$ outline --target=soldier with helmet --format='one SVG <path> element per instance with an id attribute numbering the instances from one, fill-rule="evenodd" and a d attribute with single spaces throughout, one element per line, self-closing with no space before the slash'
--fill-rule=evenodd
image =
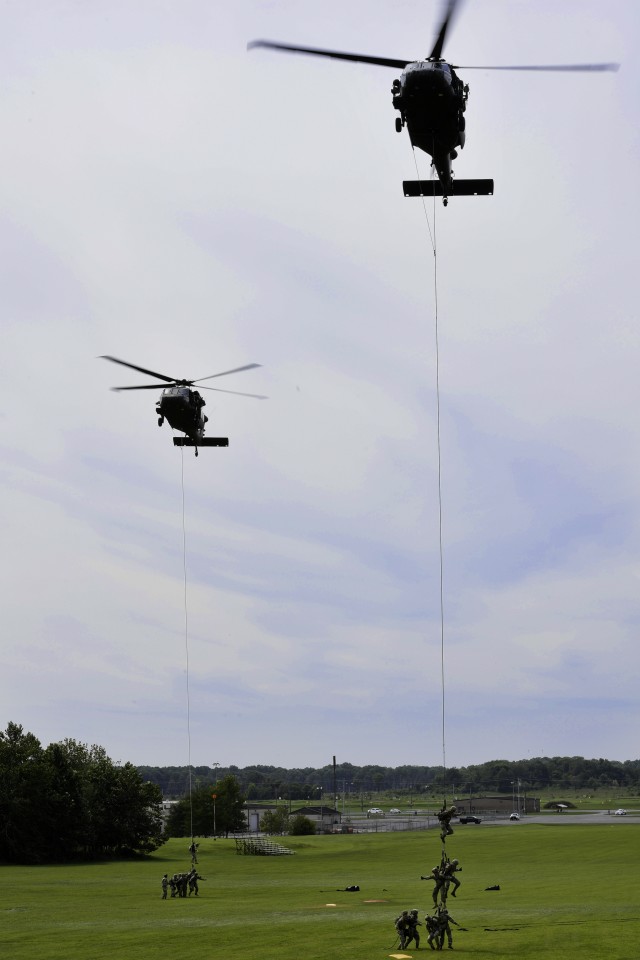
<path id="1" fill-rule="evenodd" d="M 455 873 L 462 870 L 457 859 L 454 859 L 445 863 L 442 869 L 443 877 L 443 891 L 442 898 L 445 902 L 447 896 L 450 884 L 453 884 L 452 897 L 456 896 L 457 889 L 460 885 L 460 881 L 455 877 Z"/>
<path id="2" fill-rule="evenodd" d="M 407 948 L 412 941 L 415 941 L 416 949 L 419 949 L 420 941 L 420 935 L 417 929 L 418 926 L 422 925 L 418 919 L 418 909 L 414 909 L 408 912 L 409 924 L 406 938 L 403 950 Z"/>
<path id="3" fill-rule="evenodd" d="M 406 943 L 410 933 L 411 925 L 410 911 L 404 910 L 401 915 L 396 918 L 395 923 L 396 932 L 400 940 L 400 949 L 405 949 Z"/>
<path id="4" fill-rule="evenodd" d="M 452 934 L 450 923 L 459 926 L 455 920 L 450 915 L 446 907 L 439 907 L 436 919 L 438 927 L 437 939 L 438 943 L 437 949 L 442 950 L 446 934 L 449 949 L 453 949 Z"/>
<path id="5" fill-rule="evenodd" d="M 450 821 L 457 813 L 457 809 L 454 804 L 447 808 L 444 804 L 441 810 L 437 813 L 437 817 L 440 823 L 441 829 L 440 837 L 443 843 L 446 841 L 446 837 L 453 834 L 453 829 L 451 828 Z"/>

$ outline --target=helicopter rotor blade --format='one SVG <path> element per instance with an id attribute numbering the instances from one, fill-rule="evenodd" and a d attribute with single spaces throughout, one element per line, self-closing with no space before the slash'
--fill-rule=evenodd
<path id="1" fill-rule="evenodd" d="M 117 392 L 123 391 L 140 390 L 166 389 L 166 383 L 162 383 L 160 384 L 152 384 L 132 386 L 112 387 L 111 390 Z"/>
<path id="2" fill-rule="evenodd" d="M 403 69 L 413 61 L 388 58 L 328 50 L 319 48 L 298 46 L 280 43 L 267 40 L 255 40 L 247 44 L 247 49 L 265 48 L 343 60 L 378 65 Z"/>
<path id="3" fill-rule="evenodd" d="M 269 399 L 267 396 L 253 394 L 230 390 L 225 390 L 220 388 L 216 388 L 204 386 L 199 389 L 205 389 L 217 392 L 223 392 L 229 394 L 233 394 L 241 396 L 253 398 L 262 400 Z"/>
<path id="4" fill-rule="evenodd" d="M 441 60 L 442 54 L 446 38 L 448 28 L 453 19 L 455 12 L 460 0 L 449 0 L 445 9 L 444 17 L 433 48 L 429 56 L 428 60 Z"/>
<path id="5" fill-rule="evenodd" d="M 204 380 L 218 377 L 223 376 L 230 374 L 260 367 L 262 364 L 252 363 L 247 365 L 227 371 L 197 379 L 189 382 L 192 383 L 198 383 Z"/>
<path id="6" fill-rule="evenodd" d="M 147 375 L 152 376 L 169 383 L 176 382 L 175 378 L 170 377 L 130 363 L 108 355 L 102 355 L 100 358 L 109 360 L 110 361 L 138 371 Z"/>
<path id="7" fill-rule="evenodd" d="M 617 72 L 621 65 L 617 63 L 595 63 L 593 64 L 542 65 L 485 66 L 451 65 L 453 69 L 470 70 L 468 69 L 483 70 L 527 71 L 550 72 Z"/>

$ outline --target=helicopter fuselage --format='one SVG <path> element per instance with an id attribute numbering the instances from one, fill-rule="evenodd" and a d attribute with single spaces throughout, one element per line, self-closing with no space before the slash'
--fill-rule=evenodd
<path id="1" fill-rule="evenodd" d="M 404 70 L 399 80 L 395 80 L 392 87 L 393 105 L 400 113 L 401 119 L 397 121 L 397 130 L 406 124 L 412 144 L 431 156 L 439 178 L 448 193 L 451 187 L 451 162 L 457 155 L 456 148 L 465 146 L 465 113 L 468 90 L 449 64 L 441 60 L 427 60 L 410 63 Z"/>
<path id="2" fill-rule="evenodd" d="M 163 389 L 161 396 L 156 405 L 159 427 L 166 420 L 172 428 L 184 433 L 195 442 L 204 438 L 205 424 L 208 419 L 202 412 L 205 402 L 198 391 L 185 386 L 175 385 Z"/>

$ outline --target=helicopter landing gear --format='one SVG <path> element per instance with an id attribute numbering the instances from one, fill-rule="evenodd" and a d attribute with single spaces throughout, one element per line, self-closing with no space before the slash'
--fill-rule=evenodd
<path id="1" fill-rule="evenodd" d="M 395 120 L 395 126 L 396 132 L 401 133 L 402 131 L 403 126 L 403 122 L 401 117 L 396 117 Z"/>
<path id="2" fill-rule="evenodd" d="M 161 427 L 163 426 L 164 421 L 164 417 L 162 416 L 161 415 L 158 419 L 158 426 Z"/>

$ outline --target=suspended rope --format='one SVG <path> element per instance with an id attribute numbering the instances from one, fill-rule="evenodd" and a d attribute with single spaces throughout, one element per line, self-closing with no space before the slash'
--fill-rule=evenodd
<path id="1" fill-rule="evenodd" d="M 183 556 L 184 607 L 184 631 L 186 678 L 187 735 L 188 753 L 188 778 L 190 825 L 190 835 L 193 844 L 193 812 L 192 789 L 191 742 L 190 715 L 190 677 L 189 672 L 188 613 L 187 576 L 186 543 L 185 502 L 184 467 L 184 449 L 181 447 L 181 471 L 182 505 Z"/>
<path id="2" fill-rule="evenodd" d="M 447 803 L 446 731 L 445 668 L 445 648 L 444 577 L 443 524 L 442 489 L 441 417 L 439 339 L 438 292 L 438 269 L 436 221 L 436 199 L 434 194 L 433 201 L 433 229 L 430 223 L 425 198 L 421 195 L 423 210 L 429 234 L 433 256 L 434 314 L 435 363 L 436 395 L 436 428 L 437 450 L 439 571 L 440 637 L 441 712 L 442 761 L 443 771 L 443 810 Z M 415 150 L 412 144 L 412 150 L 418 181 L 422 182 Z M 430 171 L 433 179 L 433 164 Z"/>

